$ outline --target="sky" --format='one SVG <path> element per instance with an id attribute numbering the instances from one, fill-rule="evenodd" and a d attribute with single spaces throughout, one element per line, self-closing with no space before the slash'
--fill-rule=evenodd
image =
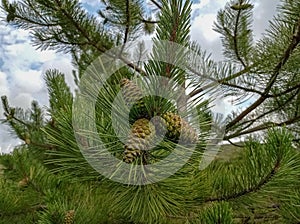
<path id="1" fill-rule="evenodd" d="M 32 100 L 37 100 L 41 106 L 48 107 L 48 101 L 47 90 L 43 78 L 46 70 L 52 68 L 56 68 L 65 73 L 67 82 L 72 89 L 75 87 L 72 74 L 72 67 L 70 54 L 68 55 L 47 50 L 42 52 L 32 47 L 29 36 L 29 31 L 19 29 L 17 30 L 0 20 L 0 96 L 7 95 L 11 106 L 18 106 L 24 108 L 29 108 Z M 213 23 L 216 19 L 216 13 L 229 1 L 223 0 L 194 0 L 192 6 L 191 39 L 199 42 L 203 49 L 212 54 L 212 58 L 216 60 L 222 60 L 222 54 L 220 37 L 213 29 Z M 277 6 L 280 0 L 254 0 L 254 16 L 253 21 L 254 39 L 259 39 L 264 31 L 268 26 L 268 22 L 275 14 L 276 4 Z M 0 124 L 0 153 L 9 151 L 16 145 L 21 143 L 15 138 L 7 126 Z M 94 9 L 97 7 L 99 0 L 81 0 L 84 7 L 88 10 Z M 2 104 L 0 107 L 0 119 L 4 118 L 3 113 Z M 223 106 L 229 106 L 229 101 L 222 101 Z M 0 18 L 2 21 L 3 15 L 0 11 Z"/>

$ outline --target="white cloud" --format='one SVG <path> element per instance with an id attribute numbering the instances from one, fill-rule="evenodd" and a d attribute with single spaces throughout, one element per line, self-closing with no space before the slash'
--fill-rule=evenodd
<path id="1" fill-rule="evenodd" d="M 205 50 L 209 53 L 213 53 L 212 54 L 213 59 L 218 60 L 223 60 L 222 53 L 222 48 L 220 39 L 220 35 L 217 32 L 213 31 L 213 24 L 216 19 L 218 10 L 219 10 L 224 6 L 227 1 L 223 0 L 214 0 L 210 1 L 204 0 L 199 3 L 193 4 L 193 15 L 191 23 L 191 39 L 194 40 L 200 44 L 203 50 Z"/>
<path id="2" fill-rule="evenodd" d="M 280 0 L 275 0 L 271 1 L 267 0 L 261 1 L 255 0 L 254 5 L 255 5 L 253 13 L 254 13 L 254 19 L 253 24 L 254 36 L 255 40 L 257 40 L 262 37 L 262 33 L 264 33 L 266 28 L 269 26 L 269 21 L 272 19 L 276 12 L 276 7 L 280 2 Z"/>
<path id="3" fill-rule="evenodd" d="M 41 71 L 32 70 L 24 71 L 18 69 L 14 71 L 14 79 L 13 81 L 15 85 L 19 88 L 18 91 L 24 93 L 35 93 L 41 91 L 41 90 L 44 86 L 43 81 L 41 77 Z"/>
<path id="4" fill-rule="evenodd" d="M 6 74 L 0 71 L 0 96 L 4 95 L 8 95 L 9 91 L 8 87 L 7 78 Z"/>
<path id="5" fill-rule="evenodd" d="M 193 4 L 192 6 L 192 10 L 202 9 L 203 8 L 213 2 L 209 0 L 200 0 L 200 2 L 198 3 Z"/>
<path id="6" fill-rule="evenodd" d="M 10 70 L 14 68 L 22 68 L 22 70 L 24 70 L 29 69 L 32 63 L 39 62 L 43 62 L 56 59 L 57 57 L 54 51 L 37 51 L 34 47 L 33 48 L 31 44 L 27 39 L 27 42 L 19 42 L 19 39 L 17 39 L 19 43 L 11 44 L 5 46 L 5 55 L 7 58 L 4 65 L 3 64 L 3 69 L 7 69 Z"/>
<path id="7" fill-rule="evenodd" d="M 211 13 L 209 14 L 201 14 L 193 20 L 191 27 L 191 36 L 193 36 L 195 38 L 204 37 L 206 42 L 212 42 L 218 39 L 220 36 L 217 32 L 213 31 L 213 25 L 216 18 L 216 14 Z"/>
<path id="8" fill-rule="evenodd" d="M 198 3 L 194 3 L 192 6 L 192 10 L 195 11 L 193 12 L 198 11 L 205 14 L 210 13 L 215 13 L 227 3 L 229 1 L 223 0 L 200 0 L 200 2 Z"/>
<path id="9" fill-rule="evenodd" d="M 24 108 L 30 108 L 32 100 L 34 100 L 31 94 L 27 93 L 18 93 L 20 94 L 16 94 L 18 95 L 12 99 L 11 100 L 11 104 L 16 105 L 19 107 Z"/>

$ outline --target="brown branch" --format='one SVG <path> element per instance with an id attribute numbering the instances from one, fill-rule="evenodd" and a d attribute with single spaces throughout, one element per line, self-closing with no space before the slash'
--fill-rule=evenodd
<path id="1" fill-rule="evenodd" d="M 151 1 L 158 9 L 162 9 L 162 6 L 155 0 L 151 0 Z"/>
<path id="2" fill-rule="evenodd" d="M 58 42 L 59 42 L 65 45 L 69 45 L 74 46 L 74 45 L 81 46 L 85 46 L 89 44 L 88 42 L 77 42 L 73 41 L 72 43 L 69 39 L 67 41 L 62 39 L 58 37 L 55 37 L 54 39 Z M 45 38 L 39 37 L 39 40 L 44 41 L 49 41 L 53 39 L 54 38 L 50 36 L 47 38 Z"/>
<path id="3" fill-rule="evenodd" d="M 226 86 L 231 87 L 242 90 L 246 92 L 260 94 L 258 95 L 263 95 L 263 92 L 260 91 L 255 89 L 244 87 L 234 84 L 230 83 L 222 82 L 219 84 Z"/>
<path id="4" fill-rule="evenodd" d="M 38 15 L 40 19 L 41 19 L 46 23 L 43 23 L 29 19 L 29 18 L 21 16 L 22 15 L 14 14 L 14 17 L 19 19 L 22 20 L 26 21 L 27 23 L 31 23 L 36 25 L 50 27 L 57 26 L 60 24 L 56 23 L 47 23 L 49 22 L 44 19 L 44 18 L 32 4 L 31 2 L 27 2 L 28 5 L 31 9 L 33 11 Z M 45 6 L 49 7 L 48 5 Z M 19 4 L 21 4 L 20 2 Z"/>
<path id="5" fill-rule="evenodd" d="M 125 46 L 126 42 L 127 44 L 129 34 L 130 24 L 130 9 L 129 0 L 126 0 L 126 21 L 125 32 L 124 37 L 123 44 L 120 51 L 120 56 L 121 56 L 124 50 Z"/>
<path id="6" fill-rule="evenodd" d="M 229 139 L 226 140 L 232 145 L 236 147 L 242 148 L 246 146 L 244 145 L 240 145 L 233 142 Z"/>
<path id="7" fill-rule="evenodd" d="M 213 198 L 209 198 L 205 200 L 205 202 L 224 201 L 233 200 L 240 197 L 244 196 L 248 194 L 253 193 L 258 191 L 273 178 L 276 173 L 277 173 L 280 166 L 280 162 L 279 158 L 278 158 L 274 166 L 270 172 L 266 177 L 261 179 L 260 181 L 257 185 L 245 190 L 228 196 L 224 196 Z"/>
<path id="8" fill-rule="evenodd" d="M 264 124 L 259 125 L 253 128 L 247 130 L 243 132 L 234 133 L 234 134 L 227 136 L 224 137 L 224 140 L 232 139 L 233 138 L 244 135 L 252 133 L 259 131 L 260 131 L 273 127 L 279 127 L 291 125 L 295 123 L 300 121 L 300 116 L 296 116 L 298 117 L 295 117 L 286 121 L 278 123 L 272 122 L 268 122 Z"/>
<path id="9" fill-rule="evenodd" d="M 141 18 L 141 22 L 145 23 L 156 24 L 159 22 L 157 21 L 147 20 L 143 18 Z"/>
<path id="10" fill-rule="evenodd" d="M 268 95 L 278 76 L 280 72 L 280 71 L 285 64 L 287 62 L 295 48 L 296 48 L 300 41 L 300 18 L 297 24 L 297 32 L 293 37 L 291 42 L 281 59 L 275 67 L 272 75 L 262 95 L 251 105 L 232 121 L 226 126 L 226 130 L 230 129 L 232 127 L 237 123 L 239 122 L 246 116 L 264 102 L 268 97 Z"/>
<path id="11" fill-rule="evenodd" d="M 250 72 L 251 69 L 257 65 L 257 63 L 253 63 L 252 65 L 246 67 L 242 70 L 228 77 L 221 79 L 220 81 L 221 85 L 223 82 L 227 82 L 233 79 L 237 78 L 242 75 L 243 75 L 248 72 Z"/>
<path id="12" fill-rule="evenodd" d="M 234 33 L 233 37 L 234 45 L 234 50 L 237 57 L 237 58 L 245 68 L 247 67 L 245 63 L 241 57 L 238 50 L 238 35 L 237 37 L 238 30 L 238 26 L 241 14 L 242 9 L 239 9 L 237 15 L 235 23 Z"/>
<path id="13" fill-rule="evenodd" d="M 146 19 L 143 17 L 142 13 L 140 13 L 140 21 L 144 23 L 156 24 L 160 21 L 154 21 Z"/>
<path id="14" fill-rule="evenodd" d="M 244 88 L 244 91 L 249 90 L 250 90 L 261 95 L 261 92 L 257 90 L 253 89 L 248 89 L 232 84 L 227 83 L 227 82 L 240 76 L 245 74 L 245 73 L 249 72 L 252 67 L 254 67 L 254 63 L 253 65 L 249 66 L 238 72 L 232 75 L 222 79 L 215 79 L 199 73 L 194 69 L 190 67 L 188 67 L 189 70 L 195 74 L 204 78 L 206 78 L 210 80 L 215 83 L 217 83 L 221 85 L 231 85 L 231 87 L 242 88 Z M 199 88 L 193 91 L 189 94 L 189 97 L 193 97 L 198 94 L 214 86 L 215 84 L 211 83 L 213 84 L 209 84 L 201 88 Z"/>
<path id="15" fill-rule="evenodd" d="M 274 94 L 268 94 L 267 97 L 269 98 L 280 97 L 297 89 L 300 89 L 300 83 L 280 93 Z"/>
<path id="16" fill-rule="evenodd" d="M 238 127 L 246 124 L 249 123 L 248 125 L 237 131 L 235 132 L 238 133 L 246 129 L 252 125 L 255 122 L 269 114 L 270 114 L 281 109 L 294 99 L 295 95 L 296 97 L 300 91 L 300 88 L 296 93 L 291 96 L 282 104 L 281 104 L 274 108 L 264 113 L 253 119 L 245 121 L 239 124 L 236 128 Z M 234 127 L 235 126 L 231 127 L 234 128 Z"/>
<path id="17" fill-rule="evenodd" d="M 121 56 L 120 55 L 119 59 L 131 68 L 138 72 L 140 74 L 144 76 L 146 76 L 146 72 L 135 64 L 129 61 L 125 58 Z M 108 55 L 112 57 L 113 57 L 115 56 L 106 53 L 106 55 Z"/>
<path id="18" fill-rule="evenodd" d="M 106 51 L 107 49 L 102 48 L 89 37 L 88 32 L 81 27 L 73 18 L 62 6 L 61 2 L 59 0 L 55 0 L 59 8 L 66 17 L 66 18 L 72 22 L 74 26 L 88 42 L 88 43 L 100 52 L 112 58 L 116 58 L 116 55 L 112 55 L 107 53 Z M 144 71 L 136 65 L 126 59 L 120 55 L 119 54 L 118 59 L 119 59 L 131 68 L 143 75 L 147 74 Z"/>

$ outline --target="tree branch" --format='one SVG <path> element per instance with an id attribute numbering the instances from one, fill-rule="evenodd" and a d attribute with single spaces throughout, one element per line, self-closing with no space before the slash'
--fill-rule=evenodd
<path id="1" fill-rule="evenodd" d="M 239 9 L 237 15 L 235 23 L 234 33 L 233 37 L 234 45 L 234 50 L 237 57 L 237 58 L 245 68 L 247 67 L 245 63 L 241 57 L 238 50 L 238 41 L 237 36 L 238 30 L 238 26 L 241 14 L 242 9 Z"/>
<path id="2" fill-rule="evenodd" d="M 123 44 L 121 48 L 120 54 L 121 56 L 124 50 L 126 42 L 127 44 L 129 34 L 130 24 L 130 9 L 129 0 L 126 0 L 126 21 L 125 32 L 124 37 Z"/>
<path id="3" fill-rule="evenodd" d="M 162 9 L 162 6 L 155 0 L 151 0 L 151 1 L 158 9 Z"/>
<path id="4" fill-rule="evenodd" d="M 59 8 L 69 21 L 71 21 L 74 26 L 79 32 L 88 42 L 88 43 L 96 49 L 101 53 L 103 53 L 112 58 L 116 58 L 116 55 L 112 55 L 107 53 L 106 50 L 108 50 L 101 47 L 95 42 L 91 39 L 87 32 L 73 19 L 72 15 L 69 14 L 62 6 L 60 1 L 59 0 L 55 0 L 55 1 L 59 7 Z M 131 68 L 143 75 L 147 74 L 140 68 L 136 65 L 126 59 L 120 55 L 119 55 L 118 59 L 119 59 Z"/>
<path id="5" fill-rule="evenodd" d="M 208 77 L 202 74 L 201 74 L 194 69 L 190 67 L 188 67 L 189 70 L 195 74 L 199 76 L 203 76 L 203 77 L 208 79 L 212 81 L 213 82 L 218 83 L 221 85 L 229 86 L 241 89 L 245 91 L 250 90 L 250 92 L 252 92 L 256 93 L 260 95 L 263 93 L 259 91 L 258 90 L 245 88 L 243 87 L 228 83 L 227 82 L 240 76 L 245 74 L 245 73 L 249 72 L 252 67 L 254 67 L 254 63 L 253 65 L 249 66 L 238 72 L 232 75 L 222 79 L 215 79 L 211 77 Z M 208 89 L 215 85 L 213 84 L 209 84 L 205 86 L 204 87 L 193 90 L 189 95 L 189 97 L 193 97 L 198 94 Z"/>
<path id="6" fill-rule="evenodd" d="M 147 20 L 143 18 L 141 18 L 141 22 L 145 23 L 156 24 L 159 22 L 157 21 Z"/>
<path id="7" fill-rule="evenodd" d="M 209 198 L 205 200 L 205 202 L 224 201 L 233 200 L 240 197 L 244 196 L 250 193 L 253 193 L 258 191 L 273 178 L 276 173 L 277 173 L 280 166 L 280 161 L 278 158 L 274 166 L 270 172 L 266 177 L 261 179 L 260 181 L 257 185 L 240 192 L 227 196 L 218 197 L 214 198 Z"/>
<path id="8" fill-rule="evenodd" d="M 232 145 L 236 147 L 242 148 L 245 146 L 243 145 L 239 145 L 233 142 L 229 139 L 226 140 Z"/>
<path id="9" fill-rule="evenodd" d="M 300 89 L 300 83 L 280 93 L 274 94 L 268 94 L 267 97 L 270 98 L 280 97 L 293 91 L 297 89 Z"/>
<path id="10" fill-rule="evenodd" d="M 238 133 L 248 128 L 255 122 L 256 122 L 267 115 L 277 111 L 281 109 L 286 105 L 293 100 L 295 96 L 297 96 L 300 91 L 299 89 L 298 91 L 287 99 L 283 104 L 279 105 L 276 107 L 264 113 L 253 119 L 245 121 L 239 124 L 236 128 L 240 126 L 242 126 L 248 123 L 249 123 L 248 125 L 237 131 L 235 132 Z"/>
<path id="11" fill-rule="evenodd" d="M 226 130 L 228 130 L 243 119 L 243 118 L 255 109 L 265 101 L 268 97 L 268 95 L 278 76 L 280 72 L 280 71 L 285 64 L 287 62 L 295 48 L 296 48 L 300 41 L 300 18 L 297 24 L 296 23 L 297 30 L 296 34 L 293 35 L 292 40 L 290 44 L 281 59 L 275 67 L 272 75 L 262 95 L 251 105 L 232 121 L 226 126 Z"/>
<path id="12" fill-rule="evenodd" d="M 232 135 L 226 136 L 225 135 L 224 140 L 232 139 L 233 138 L 244 135 L 252 133 L 259 131 L 260 131 L 273 127 L 278 127 L 287 126 L 295 123 L 300 121 L 300 116 L 296 116 L 298 117 L 295 117 L 286 121 L 278 123 L 273 122 L 269 122 L 264 124 L 259 125 L 255 127 L 242 132 L 232 134 Z"/>

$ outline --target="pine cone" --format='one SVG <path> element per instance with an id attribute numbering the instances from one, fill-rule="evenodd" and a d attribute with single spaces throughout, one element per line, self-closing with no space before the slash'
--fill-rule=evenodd
<path id="1" fill-rule="evenodd" d="M 131 131 L 131 132 L 127 140 L 127 143 L 125 144 L 125 148 L 124 152 L 123 161 L 127 163 L 132 163 L 135 159 L 141 155 L 142 150 L 146 150 L 150 147 L 152 142 L 153 142 L 155 135 L 155 128 L 153 124 L 148 120 L 144 118 L 136 120 L 132 126 Z"/>
<path id="2" fill-rule="evenodd" d="M 167 129 L 166 137 L 170 140 L 173 141 L 177 141 L 180 137 L 181 142 L 185 144 L 193 144 L 197 142 L 198 138 L 197 134 L 195 130 L 192 126 L 190 126 L 188 122 L 183 119 L 177 114 L 170 112 L 166 112 L 168 113 L 163 114 L 162 117 L 163 118 L 165 123 L 163 124 Z M 156 129 L 160 129 L 160 128 L 156 126 Z M 159 121 L 162 122 L 162 119 Z"/>
<path id="3" fill-rule="evenodd" d="M 120 82 L 121 88 L 122 86 L 122 91 L 124 99 L 128 106 L 132 106 L 133 104 L 137 103 L 141 100 L 143 96 L 142 91 L 135 83 L 130 80 L 126 78 L 123 78 Z"/>
<path id="4" fill-rule="evenodd" d="M 133 82 L 127 78 L 123 78 L 120 82 L 121 88 L 122 86 L 122 91 L 124 99 L 127 105 L 131 110 L 130 117 L 130 121 L 131 119 L 132 123 L 137 119 L 144 118 L 148 117 L 148 115 L 146 107 L 144 102 L 142 90 Z"/>
<path id="5" fill-rule="evenodd" d="M 25 177 L 21 180 L 18 182 L 18 186 L 21 188 L 27 187 L 29 183 L 30 179 L 29 181 L 29 177 L 25 176 L 27 177 Z"/>
<path id="6" fill-rule="evenodd" d="M 64 219 L 64 224 L 73 224 L 74 222 L 75 211 L 74 210 L 70 210 L 68 211 L 67 211 L 65 216 Z"/>

